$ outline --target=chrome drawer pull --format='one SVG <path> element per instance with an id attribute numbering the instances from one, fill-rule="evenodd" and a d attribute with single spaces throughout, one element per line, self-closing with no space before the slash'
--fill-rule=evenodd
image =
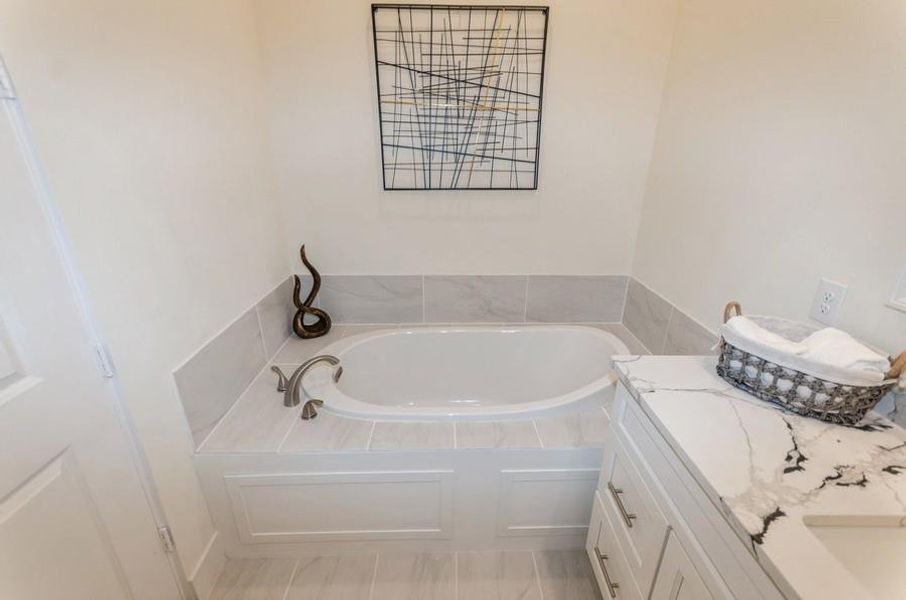
<path id="1" fill-rule="evenodd" d="M 637 515 L 633 513 L 629 513 L 626 509 L 622 501 L 621 496 L 623 490 L 615 487 L 612 482 L 608 482 L 608 489 L 615 502 L 623 520 L 628 528 L 632 528 L 633 526 L 632 520 L 637 518 Z"/>
<path id="2" fill-rule="evenodd" d="M 607 555 L 602 554 L 597 546 L 594 549 L 600 565 L 610 597 L 615 598 L 617 597 L 616 590 L 620 587 L 618 583 L 612 582 L 606 566 Z"/>

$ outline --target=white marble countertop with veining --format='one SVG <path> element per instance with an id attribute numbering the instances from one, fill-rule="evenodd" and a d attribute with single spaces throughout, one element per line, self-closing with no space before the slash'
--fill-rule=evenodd
<path id="1" fill-rule="evenodd" d="M 792 414 L 734 388 L 715 374 L 716 357 L 679 357 L 647 356 L 615 358 L 619 376 L 662 435 L 775 583 L 788 596 L 808 599 L 845 598 L 849 600 L 877 597 L 819 539 L 808 525 L 906 527 L 906 433 L 888 420 L 872 414 L 857 428 L 839 426 Z"/>

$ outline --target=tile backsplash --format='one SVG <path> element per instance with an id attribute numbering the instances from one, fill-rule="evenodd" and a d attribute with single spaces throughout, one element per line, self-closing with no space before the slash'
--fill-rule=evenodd
<path id="1" fill-rule="evenodd" d="M 322 286 L 317 305 L 328 312 L 335 323 L 520 323 L 524 322 L 577 323 L 616 323 L 621 321 L 629 278 L 624 276 L 497 275 L 489 276 L 459 275 L 392 276 L 325 275 L 322 279 Z"/>
<path id="2" fill-rule="evenodd" d="M 627 292 L 628 276 L 568 276 L 530 275 L 528 281 L 528 298 L 526 312 L 526 322 L 558 322 L 563 323 L 602 322 L 621 322 Z"/>
<path id="3" fill-rule="evenodd" d="M 203 441 L 290 335 L 293 310 L 291 297 L 292 281 L 288 278 L 208 342 L 174 372 L 174 377 L 196 447 Z"/>
<path id="4" fill-rule="evenodd" d="M 653 354 L 710 354 L 716 336 L 635 279 L 625 276 L 502 275 L 324 275 L 316 305 L 329 313 L 334 324 L 500 323 L 622 323 Z M 293 279 L 288 278 L 268 293 L 173 372 L 196 446 L 201 444 L 292 334 L 291 323 L 295 310 L 292 300 Z M 311 277 L 302 274 L 302 298 L 311 290 Z M 313 340 L 297 340 L 303 344 L 315 344 Z"/>
<path id="5" fill-rule="evenodd" d="M 318 297 L 319 307 L 328 312 L 333 322 L 340 323 L 398 323 L 421 322 L 423 318 L 423 278 L 419 276 L 382 276 L 333 275 L 322 277 L 322 286 Z"/>
<path id="6" fill-rule="evenodd" d="M 657 355 L 697 355 L 716 354 L 714 347 L 718 340 L 718 336 L 637 280 L 632 279 L 629 283 L 623 320 L 624 324 L 651 353 Z"/>
<path id="7" fill-rule="evenodd" d="M 425 322 L 522 322 L 525 318 L 527 284 L 528 276 L 425 276 L 424 284 Z"/>

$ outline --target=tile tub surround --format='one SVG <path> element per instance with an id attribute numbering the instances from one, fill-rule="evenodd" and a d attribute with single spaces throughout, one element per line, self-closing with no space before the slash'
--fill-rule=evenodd
<path id="1" fill-rule="evenodd" d="M 297 560 L 276 558 L 229 560 L 209 600 L 251 599 L 272 600 L 405 600 L 599 600 L 590 566 L 583 550 L 508 552 L 411 553 L 406 554 L 378 553 L 347 556 L 316 556 Z"/>
<path id="2" fill-rule="evenodd" d="M 282 404 L 282 394 L 276 391 L 276 377 L 270 370 L 270 365 L 276 365 L 289 374 L 302 362 L 322 352 L 326 346 L 347 336 L 387 329 L 387 325 L 336 325 L 325 337 L 308 340 L 289 337 L 271 361 L 263 366 L 235 403 L 231 405 L 197 450 L 201 453 L 282 453 L 383 450 L 504 448 L 552 448 L 595 447 L 603 445 L 609 407 L 573 414 L 561 414 L 518 421 L 465 421 L 453 423 L 388 422 L 354 419 L 332 414 L 328 409 L 322 410 L 317 419 L 303 422 L 298 416 L 301 408 L 286 409 Z M 646 353 L 638 342 L 621 324 L 603 324 L 594 326 L 610 332 L 626 343 L 632 352 Z M 419 326 L 402 325 L 406 328 Z"/>
<path id="3" fill-rule="evenodd" d="M 328 312 L 336 324 L 464 323 L 617 323 L 621 322 L 629 277 L 623 276 L 492 275 L 324 275 L 317 305 Z"/>
<path id="4" fill-rule="evenodd" d="M 344 417 L 322 409 L 316 419 L 305 421 L 300 418 L 301 407 L 287 408 L 282 405 L 283 394 L 276 391 L 276 376 L 265 368 L 221 420 L 198 449 L 199 454 L 232 454 L 243 453 L 288 454 L 336 452 L 367 452 L 533 448 L 599 448 L 606 442 L 609 406 L 593 407 L 576 412 L 515 421 L 405 422 L 362 420 Z M 284 365 L 285 369 L 293 369 L 295 365 Z"/>
<path id="5" fill-rule="evenodd" d="M 622 322 L 650 353 L 656 355 L 708 355 L 717 353 L 713 348 L 717 342 L 718 336 L 642 283 L 633 278 L 629 282 Z"/>
<path id="6" fill-rule="evenodd" d="M 720 509 L 741 541 L 787 596 L 806 598 L 867 598 L 867 593 L 806 527 L 805 520 L 852 526 L 886 523 L 902 526 L 906 519 L 906 432 L 880 416 L 871 416 L 858 428 L 843 427 L 791 414 L 736 389 L 715 374 L 715 357 L 651 357 L 615 358 L 619 375 L 637 402 L 716 507 Z M 707 419 L 707 427 L 702 426 L 703 414 Z"/>
<path id="7" fill-rule="evenodd" d="M 279 348 L 283 346 L 291 333 L 291 319 L 294 312 L 291 296 L 292 280 L 288 278 L 271 290 L 258 302 L 205 344 L 173 373 L 191 432 L 196 445 L 200 445 Z"/>
<path id="8" fill-rule="evenodd" d="M 335 323 L 411 323 L 420 322 L 424 320 L 423 281 L 422 276 L 380 276 L 335 275 L 322 277 L 322 284 L 318 299 L 318 306 L 327 312 Z"/>
<path id="9" fill-rule="evenodd" d="M 519 322 L 525 320 L 527 283 L 527 276 L 425 276 L 424 284 L 425 322 Z"/>
<path id="10" fill-rule="evenodd" d="M 574 323 L 621 322 L 629 277 L 621 276 L 573 276 L 531 275 L 528 280 L 526 322 L 551 322 Z"/>

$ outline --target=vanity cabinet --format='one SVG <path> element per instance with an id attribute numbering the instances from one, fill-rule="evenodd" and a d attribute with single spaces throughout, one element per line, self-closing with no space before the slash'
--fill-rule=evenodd
<path id="1" fill-rule="evenodd" d="M 668 536 L 655 584 L 651 596 L 651 600 L 711 600 L 713 597 L 692 563 L 673 533 Z"/>
<path id="2" fill-rule="evenodd" d="M 779 599 L 783 597 L 639 405 L 628 389 L 621 382 L 618 386 L 611 418 L 611 439 L 605 450 L 604 460 L 597 488 L 586 547 L 596 577 L 605 600 L 644 599 L 658 600 Z"/>

